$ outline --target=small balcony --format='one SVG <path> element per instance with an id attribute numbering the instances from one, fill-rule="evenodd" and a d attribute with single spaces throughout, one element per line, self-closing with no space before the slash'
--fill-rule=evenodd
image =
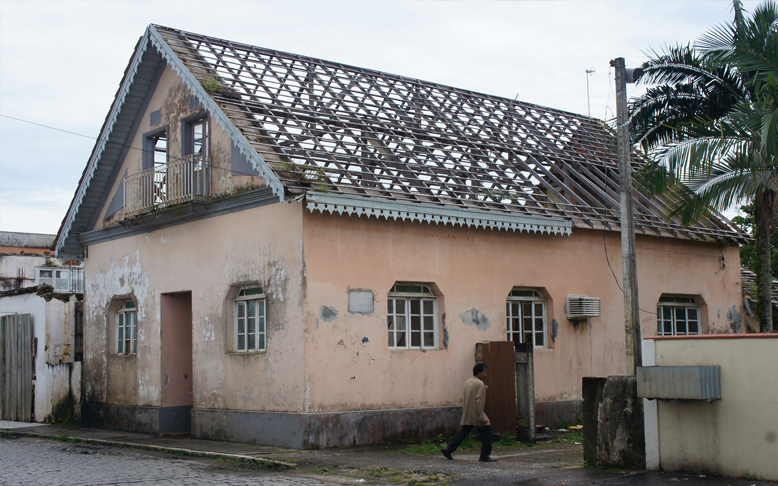
<path id="1" fill-rule="evenodd" d="M 137 215 L 184 202 L 209 199 L 211 194 L 211 165 L 209 159 L 200 155 L 189 155 L 182 158 L 158 165 L 153 168 L 125 177 L 125 218 Z"/>

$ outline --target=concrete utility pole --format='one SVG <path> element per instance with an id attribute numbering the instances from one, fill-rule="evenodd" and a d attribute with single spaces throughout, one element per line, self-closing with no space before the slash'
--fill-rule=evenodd
<path id="1" fill-rule="evenodd" d="M 615 70 L 617 110 L 617 140 L 620 181 L 620 214 L 623 269 L 623 285 L 626 341 L 627 373 L 636 375 L 636 368 L 642 365 L 641 336 L 636 261 L 636 253 L 632 188 L 632 174 L 628 125 L 628 118 L 626 84 L 634 82 L 636 70 L 625 70 L 625 58 L 618 58 L 609 62 Z"/>

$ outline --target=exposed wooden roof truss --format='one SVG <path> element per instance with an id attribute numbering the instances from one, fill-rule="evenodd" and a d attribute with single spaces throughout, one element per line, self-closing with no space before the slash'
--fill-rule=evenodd
<path id="1" fill-rule="evenodd" d="M 195 77 L 202 81 L 216 79 L 221 87 L 210 95 L 277 175 L 290 195 L 311 190 L 356 196 L 569 219 L 576 228 L 619 229 L 619 188 L 615 141 L 601 121 L 575 114 L 376 71 L 290 54 L 162 27 L 154 26 Z M 634 191 L 636 231 L 642 234 L 731 243 L 745 237 L 733 224 L 714 215 L 689 228 L 665 219 L 666 200 Z"/>

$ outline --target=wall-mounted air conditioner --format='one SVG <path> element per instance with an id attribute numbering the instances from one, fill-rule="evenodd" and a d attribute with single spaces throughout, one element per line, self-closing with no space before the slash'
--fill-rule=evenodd
<path id="1" fill-rule="evenodd" d="M 580 295 L 568 295 L 565 308 L 566 310 L 568 320 L 582 320 L 594 317 L 601 317 L 601 299 L 599 298 Z"/>

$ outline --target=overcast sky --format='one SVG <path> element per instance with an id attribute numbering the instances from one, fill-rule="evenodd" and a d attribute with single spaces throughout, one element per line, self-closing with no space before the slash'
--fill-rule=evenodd
<path id="1" fill-rule="evenodd" d="M 587 111 L 587 68 L 596 70 L 588 79 L 592 117 L 612 118 L 615 107 L 610 59 L 624 57 L 629 68 L 644 62 L 646 50 L 696 40 L 706 29 L 732 19 L 731 0 L 507 1 L 298 2 L 292 1 L 72 1 L 0 0 L 0 116 L 0 231 L 56 233 L 65 214 L 136 43 L 148 24 L 153 23 L 264 47 L 326 59 L 511 98 L 586 115 Z M 88 136 L 83 137 L 7 118 L 16 118 Z M 744 6 L 749 11 L 759 2 L 746 0 Z M 639 91 L 630 86 L 630 96 Z"/>

